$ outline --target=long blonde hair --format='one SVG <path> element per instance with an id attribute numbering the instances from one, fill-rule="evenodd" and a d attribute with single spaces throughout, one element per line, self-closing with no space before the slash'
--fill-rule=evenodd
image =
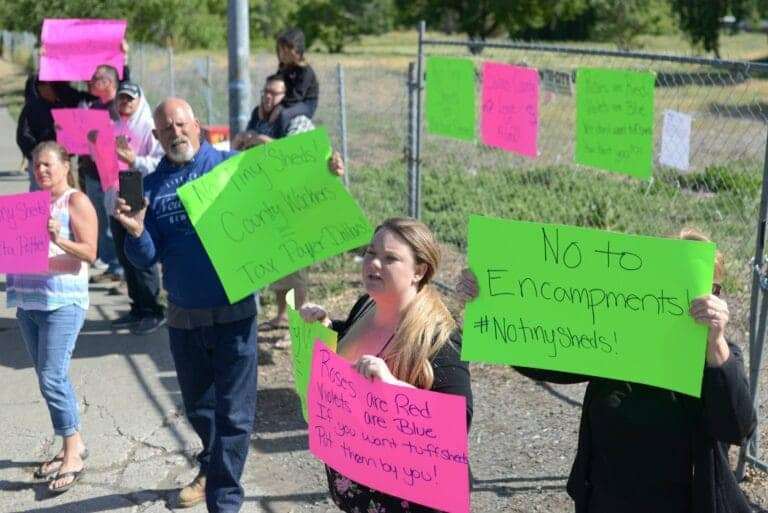
<path id="1" fill-rule="evenodd" d="M 407 218 L 389 218 L 379 225 L 375 231 L 390 230 L 408 244 L 414 256 L 415 264 L 425 264 L 426 270 L 417 287 L 419 291 L 405 310 L 384 358 L 395 377 L 419 388 L 428 389 L 432 387 L 434 376 L 430 360 L 448 342 L 452 331 L 456 328 L 456 324 L 438 291 L 429 283 L 437 271 L 440 260 L 440 248 L 434 236 L 427 226 L 418 220 Z"/>

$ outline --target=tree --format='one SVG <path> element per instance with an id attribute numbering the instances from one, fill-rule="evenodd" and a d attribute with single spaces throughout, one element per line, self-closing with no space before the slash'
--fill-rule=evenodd
<path id="1" fill-rule="evenodd" d="M 672 27 L 669 22 L 672 15 L 670 3 L 666 0 L 594 0 L 593 7 L 596 17 L 596 22 L 593 32 L 595 38 L 616 43 L 620 50 L 628 50 L 637 46 L 636 41 L 638 36 L 649 34 L 657 34 L 671 31 Z"/>
<path id="2" fill-rule="evenodd" d="M 682 31 L 687 34 L 693 45 L 702 45 L 704 50 L 714 52 L 716 56 L 720 58 L 719 45 L 720 20 L 729 13 L 735 16 L 738 22 L 749 13 L 752 7 L 756 5 L 755 0 L 671 0 L 674 12 L 677 16 L 679 26 Z"/>
<path id="3" fill-rule="evenodd" d="M 322 42 L 329 52 L 336 53 L 343 51 L 344 46 L 352 41 L 358 40 L 361 35 L 368 34 L 379 34 L 392 29 L 394 20 L 394 5 L 392 0 L 309 0 L 300 6 L 293 18 L 295 25 L 299 27 L 304 31 L 308 48 L 316 41 Z"/>

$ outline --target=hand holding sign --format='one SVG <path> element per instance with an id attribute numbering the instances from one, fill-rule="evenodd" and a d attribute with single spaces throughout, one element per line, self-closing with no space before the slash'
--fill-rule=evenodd
<path id="1" fill-rule="evenodd" d="M 466 399 L 460 396 L 385 384 L 377 380 L 372 382 L 362 376 L 345 360 L 318 341 L 314 347 L 308 396 L 309 408 L 309 445 L 312 453 L 342 475 L 384 493 L 443 511 L 461 513 L 469 513 L 468 449 L 466 420 Z"/>
<path id="2" fill-rule="evenodd" d="M 696 241 L 633 236 L 568 226 L 509 221 L 473 216 L 469 222 L 468 261 L 479 283 L 479 297 L 466 305 L 464 337 L 462 357 L 468 360 L 503 363 L 632 381 L 665 388 L 698 397 L 700 393 L 707 331 L 690 317 L 688 308 L 693 299 L 710 293 L 714 263 L 714 244 Z"/>

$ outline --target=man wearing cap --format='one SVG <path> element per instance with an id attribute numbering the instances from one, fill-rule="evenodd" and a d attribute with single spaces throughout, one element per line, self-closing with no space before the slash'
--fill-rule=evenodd
<path id="1" fill-rule="evenodd" d="M 155 126 L 149 106 L 139 86 L 132 82 L 122 82 L 118 88 L 115 102 L 119 118 L 114 125 L 117 139 L 117 153 L 121 171 L 129 169 L 139 171 L 144 177 L 153 172 L 164 155 L 162 147 L 152 133 Z M 138 268 L 129 261 L 124 251 L 124 243 L 127 233 L 123 225 L 110 217 L 110 225 L 116 246 L 117 256 L 124 270 L 131 307 L 129 313 L 111 322 L 114 329 L 128 328 L 135 335 L 147 335 L 165 324 L 164 308 L 159 301 L 160 282 L 158 266 L 154 265 L 147 268 Z M 111 188 L 105 195 L 107 212 L 114 213 L 117 191 Z"/>

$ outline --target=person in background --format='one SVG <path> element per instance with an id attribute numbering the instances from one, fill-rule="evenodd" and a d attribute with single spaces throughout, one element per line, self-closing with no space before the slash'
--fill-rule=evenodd
<path id="1" fill-rule="evenodd" d="M 517 371 L 535 380 L 566 384 L 586 382 L 577 450 L 567 487 L 577 513 L 750 513 L 752 509 L 740 489 L 730 468 L 727 453 L 728 444 L 740 444 L 755 430 L 756 416 L 743 367 L 741 350 L 724 338 L 729 317 L 728 305 L 720 296 L 725 263 L 722 254 L 717 253 L 712 293 L 692 300 L 689 312 L 694 321 L 708 327 L 705 368 L 700 399 L 651 386 L 603 378 L 537 369 L 516 367 Z M 478 296 L 477 278 L 466 269 L 456 287 L 459 300 L 465 302 Z M 706 237 L 694 230 L 686 229 L 679 234 L 681 239 L 707 241 Z M 671 345 L 680 341 L 670 340 Z"/>
<path id="2" fill-rule="evenodd" d="M 43 141 L 56 141 L 56 132 L 51 110 L 61 108 L 75 108 L 81 102 L 95 99 L 90 94 L 78 91 L 70 86 L 68 82 L 51 82 L 41 81 L 34 76 L 30 76 L 27 80 L 25 86 L 25 102 L 19 117 L 17 125 L 16 140 L 18 146 L 28 163 L 28 172 L 30 180 L 30 191 L 37 190 L 38 186 L 34 176 L 34 168 L 32 156 L 33 149 Z"/>
<path id="3" fill-rule="evenodd" d="M 305 38 L 301 29 L 289 28 L 280 33 L 277 38 L 276 47 L 279 64 L 278 73 L 282 76 L 285 83 L 286 93 L 282 101 L 283 108 L 279 115 L 278 124 L 282 133 L 287 133 L 290 122 L 296 116 L 303 115 L 310 119 L 313 117 L 318 105 L 319 91 L 319 84 L 315 73 L 305 57 Z"/>
<path id="4" fill-rule="evenodd" d="M 17 308 L 16 315 L 23 340 L 31 357 L 38 379 L 39 387 L 48 407 L 55 435 L 63 437 L 63 447 L 52 459 L 41 464 L 34 473 L 37 479 L 51 479 L 48 487 L 51 492 L 60 493 L 70 489 L 79 479 L 85 468 L 83 460 L 87 457 L 86 447 L 80 432 L 79 404 L 69 377 L 70 360 L 89 305 L 88 284 L 88 265 L 96 259 L 97 247 L 97 217 L 93 206 L 86 195 L 75 189 L 68 152 L 54 141 L 45 141 L 36 146 L 32 153 L 36 181 L 40 189 L 51 193 L 50 218 L 48 222 L 49 242 L 49 272 L 42 274 L 9 274 L 7 284 L 7 306 Z"/>
<path id="5" fill-rule="evenodd" d="M 366 293 L 359 298 L 344 321 L 332 321 L 323 307 L 307 303 L 300 311 L 303 320 L 320 322 L 338 332 L 338 354 L 350 362 L 364 377 L 380 379 L 384 383 L 462 396 L 466 398 L 466 418 L 454 420 L 470 425 L 473 412 L 473 401 L 468 364 L 460 360 L 461 336 L 454 320 L 437 291 L 430 283 L 439 267 L 440 247 L 431 231 L 420 221 L 408 218 L 390 218 L 378 226 L 363 258 L 361 273 Z M 355 482 L 326 465 L 327 479 L 331 498 L 340 509 L 348 513 L 372 512 L 381 513 L 428 513 L 436 510 L 389 495 Z"/>
<path id="6" fill-rule="evenodd" d="M 124 279 L 124 271 L 119 261 L 114 241 L 110 227 L 110 222 L 105 206 L 105 195 L 102 189 L 98 172 L 94 160 L 89 156 L 85 155 L 78 158 L 78 171 L 80 179 L 84 180 L 85 190 L 96 210 L 99 222 L 99 234 L 98 257 L 107 267 L 103 274 L 95 276 L 91 279 L 92 283 L 100 283 L 119 282 Z M 100 65 L 96 70 L 92 78 L 88 83 L 88 92 L 96 99 L 82 102 L 78 105 L 82 108 L 96 109 L 108 111 L 112 120 L 116 122 L 119 118 L 115 101 L 119 79 L 117 71 L 114 67 L 107 65 Z"/>
<path id="7" fill-rule="evenodd" d="M 135 83 L 123 81 L 117 89 L 116 104 L 119 118 L 115 125 L 115 131 L 117 135 L 117 153 L 122 167 L 139 172 L 145 177 L 154 171 L 164 154 L 162 147 L 154 136 L 153 131 L 155 127 L 150 108 L 139 86 Z M 125 315 L 113 321 L 111 326 L 115 329 L 127 328 L 135 335 L 146 335 L 155 331 L 165 323 L 164 306 L 159 302 L 160 280 L 158 265 L 154 265 L 146 269 L 134 266 L 125 254 L 124 243 L 127 232 L 122 225 L 110 215 L 110 228 L 114 238 L 117 257 L 124 271 L 128 295 L 131 301 L 130 311 Z M 118 191 L 113 188 L 105 192 L 106 212 L 114 213 Z"/>

